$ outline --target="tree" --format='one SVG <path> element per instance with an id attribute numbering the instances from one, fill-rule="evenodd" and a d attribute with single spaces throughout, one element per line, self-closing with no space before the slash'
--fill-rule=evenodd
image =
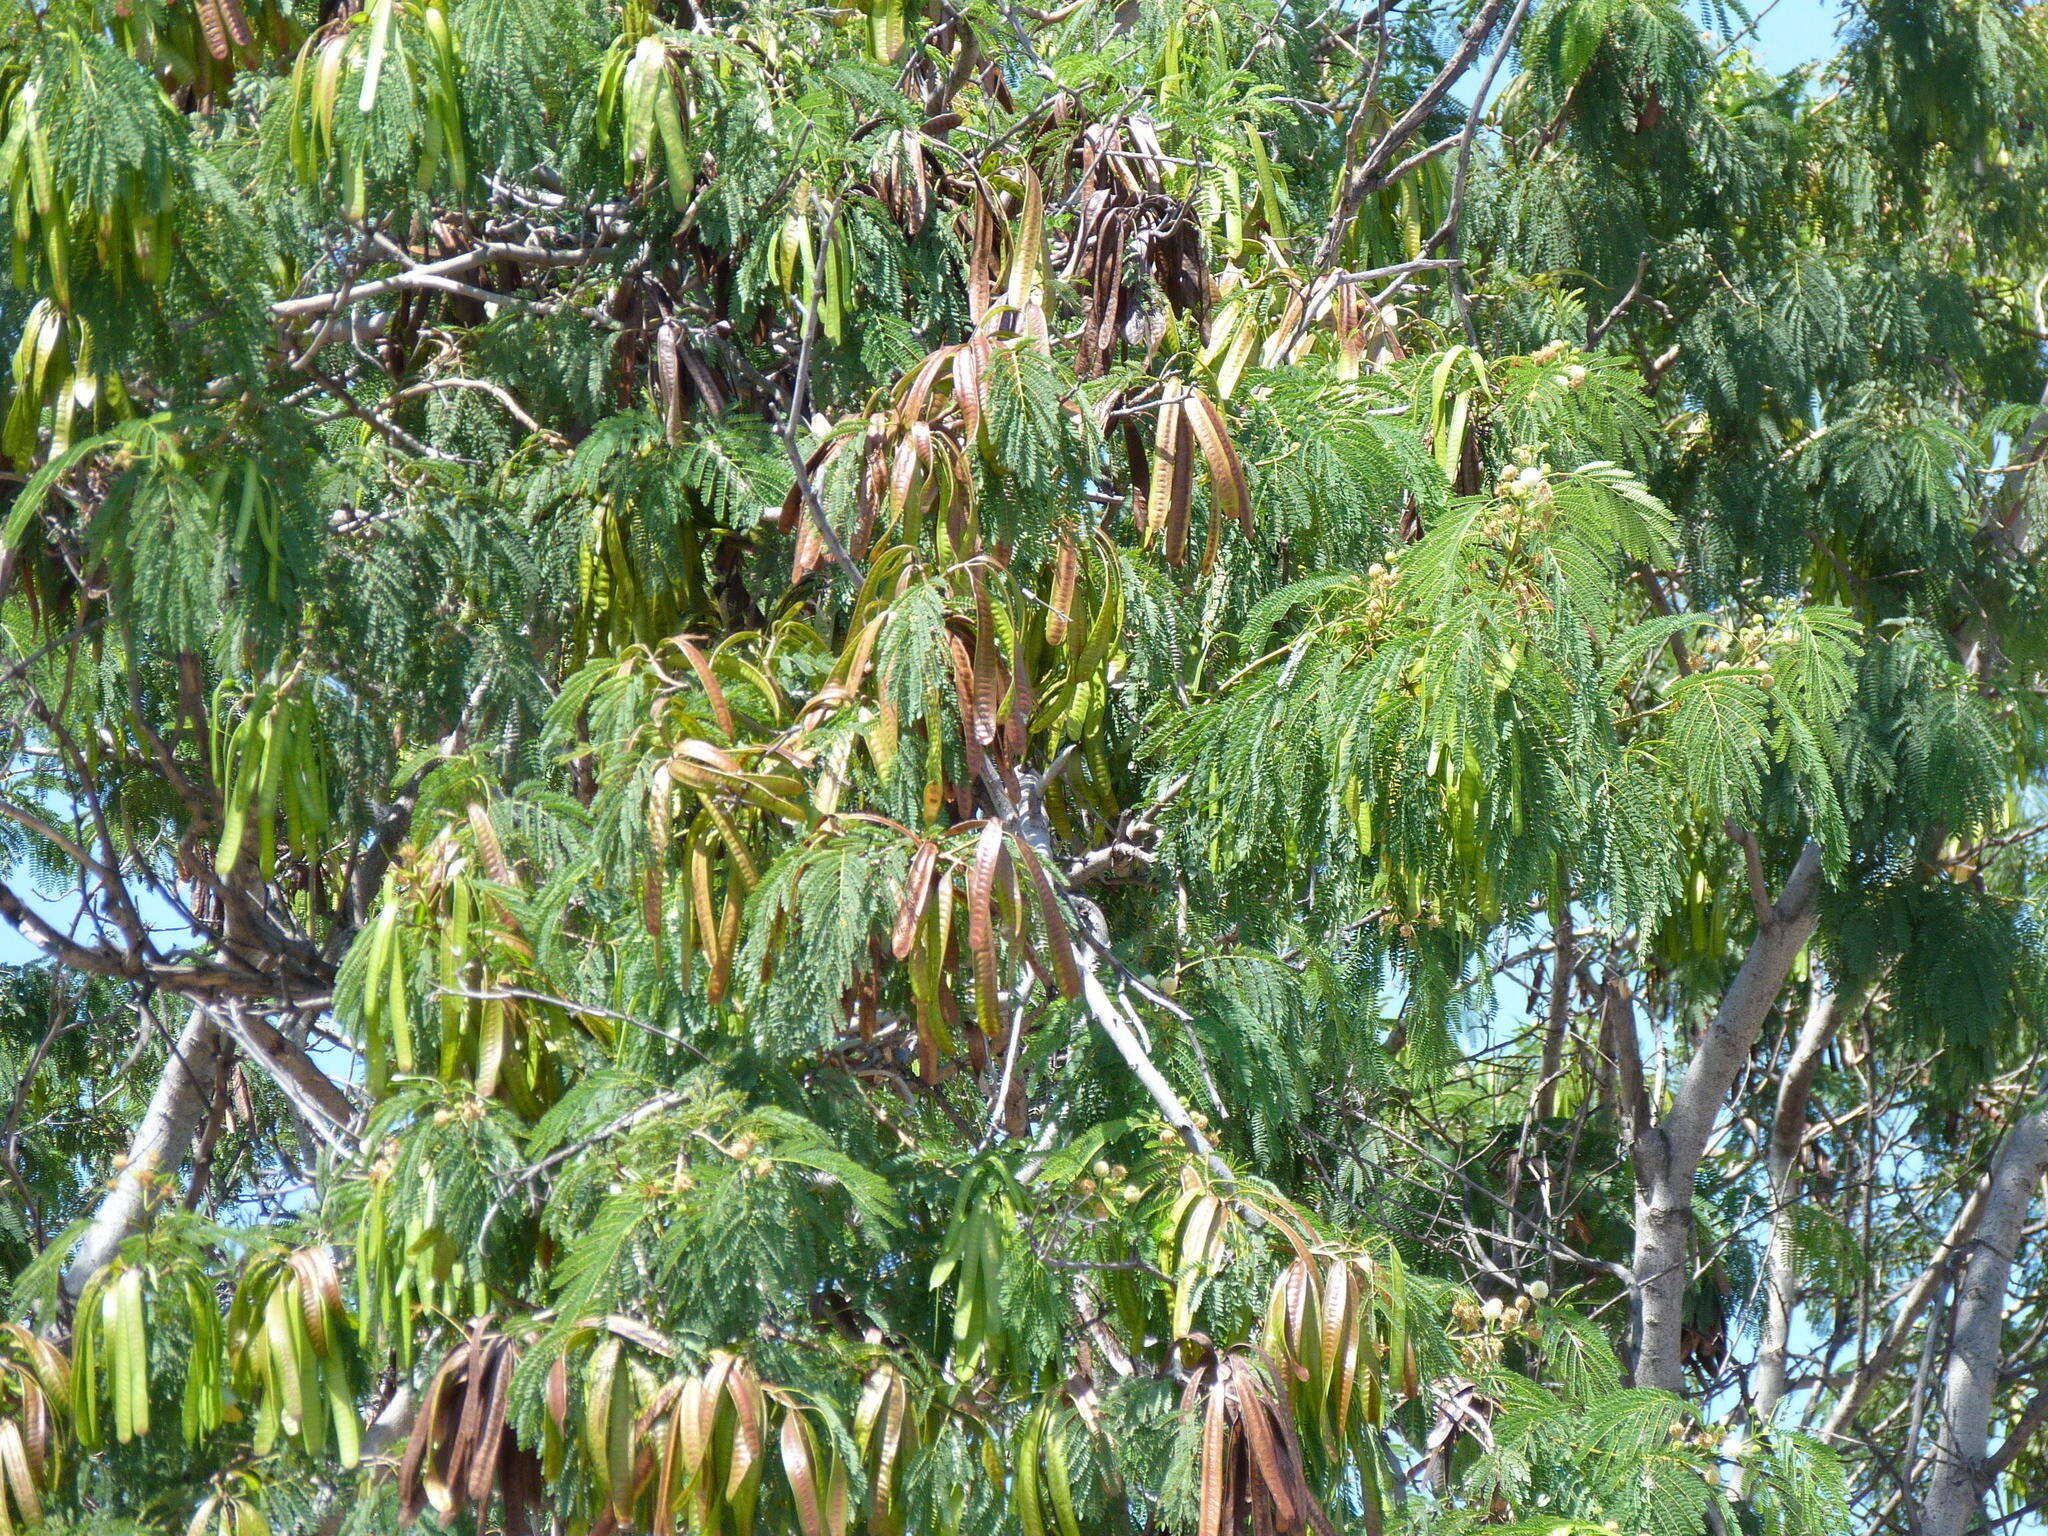
<path id="1" fill-rule="evenodd" d="M 1854 0 L 1835 60 L 1781 77 L 1757 64 L 1735 0 L 1195 0 L 1167 5 L 645 0 L 5 0 L 0 165 L 14 215 L 0 594 L 8 720 L 0 913 L 26 947 L 0 999 L 11 1110 L 0 1138 L 13 1316 L 0 1332 L 0 1524 L 367 1533 L 424 1515 L 477 1532 L 1586 1532 L 1962 1534 L 2024 1517 L 2048 1419 L 2048 1262 L 2030 1204 L 2048 1162 L 2040 936 L 2044 661 L 2037 464 L 2048 444 L 2048 10 L 2010 0 Z"/>

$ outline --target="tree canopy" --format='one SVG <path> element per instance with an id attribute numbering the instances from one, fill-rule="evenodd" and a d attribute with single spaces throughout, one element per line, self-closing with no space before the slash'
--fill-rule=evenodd
<path id="1" fill-rule="evenodd" d="M 1752 53 L 1755 0 L 562 0 L 0 0 L 0 177 L 12 216 L 0 509 L 0 912 L 12 934 L 0 980 L 0 1533 L 356 1536 L 422 1518 L 474 1536 L 1021 1536 L 1524 1532 L 1536 1536 L 2023 1532 L 2048 1470 L 2047 1034 L 2042 1031 L 2048 664 L 2040 565 L 2048 412 L 2048 8 L 2015 0 L 1848 0 L 1834 57 L 1778 75 Z"/>

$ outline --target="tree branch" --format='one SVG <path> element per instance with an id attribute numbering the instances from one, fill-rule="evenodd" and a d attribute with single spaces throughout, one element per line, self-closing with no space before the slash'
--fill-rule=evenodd
<path id="1" fill-rule="evenodd" d="M 1778 900 L 1769 905 L 1742 964 L 1699 1043 L 1662 1119 L 1635 1135 L 1632 1151 L 1636 1179 L 1634 1255 L 1635 1385 L 1683 1394 L 1685 1379 L 1681 1343 L 1685 1288 L 1689 1280 L 1694 1178 L 1721 1107 L 1743 1067 L 1799 953 L 1811 935 L 1815 923 L 1814 902 L 1822 876 L 1819 844 L 1806 842 Z"/>
<path id="2" fill-rule="evenodd" d="M 1328 268 L 1335 260 L 1366 196 L 1381 187 L 1384 175 L 1403 146 L 1426 121 L 1475 60 L 1506 5 L 1506 0 L 1485 0 L 1453 52 L 1433 80 L 1375 142 L 1363 159 L 1343 173 L 1334 214 L 1316 258 L 1317 270 Z M 1354 136 L 1373 100 L 1371 93 L 1361 102 L 1351 130 Z"/>
<path id="3" fill-rule="evenodd" d="M 1970 1242 L 1984 1214 L 1990 1190 L 1990 1178 L 1980 1178 L 1925 1267 L 1900 1298 L 1890 1324 L 1864 1363 L 1848 1375 L 1846 1388 L 1819 1432 L 1824 1441 L 1839 1442 L 1844 1438 L 1875 1386 L 1891 1371 L 1903 1351 L 1918 1318 L 1939 1291 L 1958 1253 Z"/>
<path id="4" fill-rule="evenodd" d="M 63 1278 L 69 1295 L 78 1296 L 92 1276 L 112 1260 L 124 1240 L 139 1226 L 158 1187 L 183 1159 L 208 1108 L 220 1042 L 213 1018 L 206 1009 L 195 1007 L 175 1040 L 150 1102 L 131 1139 L 125 1160 L 96 1210 Z M 143 1003 L 144 1017 L 155 1023 L 147 1003 Z"/>
<path id="5" fill-rule="evenodd" d="M 334 291 L 278 301 L 271 305 L 271 313 L 283 319 L 326 314 L 354 304 L 396 293 L 439 287 L 439 281 L 482 266 L 504 262 L 524 266 L 549 267 L 584 265 L 608 253 L 607 247 L 559 250 L 523 245 L 496 242 L 483 244 L 442 260 L 414 266 L 396 275 L 356 284 L 346 284 Z M 493 301 L 507 301 L 506 296 L 491 293 L 483 295 Z"/>
<path id="6" fill-rule="evenodd" d="M 2001 1340 L 2009 1279 L 2035 1186 L 2048 1171 L 2048 1106 L 2037 1106 L 2013 1127 L 1993 1169 L 1985 1212 L 1955 1295 L 1953 1337 L 1945 1373 L 1942 1420 L 1933 1450 L 1934 1474 L 1924 1508 L 1924 1536 L 1962 1536 L 1980 1516 L 1992 1471 L 1986 1457 L 1991 1412 L 1997 1391 Z"/>
<path id="7" fill-rule="evenodd" d="M 204 1004 L 220 1028 L 265 1070 L 314 1133 L 336 1150 L 347 1151 L 353 1142 L 349 1132 L 355 1110 L 345 1094 L 321 1071 L 304 1049 L 261 1016 L 245 1009 L 240 1000 L 231 998 L 216 1004 Z"/>
<path id="8" fill-rule="evenodd" d="M 1797 1301 L 1796 1215 L 1799 1191 L 1798 1162 L 1808 1137 L 1806 1117 L 1813 1081 L 1842 1014 L 1835 994 L 1816 981 L 1801 1030 L 1780 1077 L 1767 1154 L 1770 1191 L 1770 1224 L 1766 1261 L 1766 1314 L 1757 1367 L 1757 1381 L 1751 1413 L 1756 1424 L 1769 1426 L 1785 1390 L 1792 1323 Z"/>

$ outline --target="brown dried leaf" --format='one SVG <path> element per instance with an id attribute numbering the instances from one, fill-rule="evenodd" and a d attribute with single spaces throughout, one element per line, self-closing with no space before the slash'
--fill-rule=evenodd
<path id="1" fill-rule="evenodd" d="M 1000 232 L 1000 217 L 988 198 L 986 187 L 977 179 L 968 282 L 969 320 L 978 328 L 986 318 L 992 301 Z"/>
<path id="2" fill-rule="evenodd" d="M 722 1001 L 728 988 L 737 940 L 741 907 L 739 892 L 729 883 L 719 920 L 712 957 L 712 966 L 707 988 L 707 999 L 713 1006 Z"/>
<path id="3" fill-rule="evenodd" d="M 931 893 L 932 876 L 939 852 L 938 844 L 928 839 L 921 839 L 911 859 L 891 938 L 891 953 L 897 961 L 908 959 L 915 940 L 916 929 Z"/>
<path id="4" fill-rule="evenodd" d="M 1000 823 L 992 819 L 984 823 L 976 848 L 968 885 L 969 918 L 968 941 L 976 978 L 977 1008 L 985 1032 L 993 1033 L 994 1006 L 998 987 L 998 970 L 992 907 L 996 880 L 1005 850 L 1005 837 Z"/>
<path id="5" fill-rule="evenodd" d="M 254 46 L 254 33 L 240 0 L 216 0 L 217 7 L 225 23 L 228 33 L 238 48 L 248 50 Z"/>
<path id="6" fill-rule="evenodd" d="M 984 747 L 995 740 L 1001 685 L 1001 666 L 996 644 L 992 607 L 985 579 L 977 569 L 972 577 L 976 616 L 972 663 L 973 671 L 973 704 L 972 727 L 975 738 Z"/>
<path id="7" fill-rule="evenodd" d="M 1060 906 L 1050 876 L 1036 852 L 1026 843 L 1020 840 L 1017 847 L 1033 887 L 1041 910 L 1043 926 L 1062 997 L 1070 1001 L 1079 997 L 1082 989 L 1081 970 L 1065 914 Z"/>
<path id="8" fill-rule="evenodd" d="M 730 740 L 736 733 L 735 718 L 726 695 L 709 661 L 690 636 L 677 636 L 674 642 L 697 677 L 721 729 Z"/>
<path id="9" fill-rule="evenodd" d="M 480 858 L 492 879 L 503 885 L 516 885 L 516 878 L 488 812 L 481 803 L 472 801 L 467 808 L 467 817 Z"/>
<path id="10" fill-rule="evenodd" d="M 779 1438 L 782 1464 L 803 1536 L 826 1536 L 827 1525 L 826 1511 L 818 1480 L 814 1438 L 800 1411 L 791 1410 L 783 1419 Z"/>
<path id="11" fill-rule="evenodd" d="M 1144 539 L 1148 545 L 1157 537 L 1169 518 L 1176 480 L 1180 477 L 1178 466 L 1184 457 L 1182 424 L 1183 408 L 1179 386 L 1169 380 L 1157 416 L 1155 443 L 1144 501 Z"/>
<path id="12" fill-rule="evenodd" d="M 223 20 L 214 0 L 197 0 L 196 8 L 207 51 L 216 61 L 225 61 L 229 56 L 230 49 Z"/>
<path id="13" fill-rule="evenodd" d="M 1194 390 L 1187 397 L 1188 420 L 1205 458 L 1210 477 L 1213 504 L 1222 515 L 1234 519 L 1247 538 L 1255 537 L 1256 528 L 1251 511 L 1248 484 L 1241 461 L 1229 436 L 1226 423 L 1218 407 L 1202 391 Z"/>
<path id="14" fill-rule="evenodd" d="M 1224 1536 L 1229 1519 L 1227 1463 L 1234 1451 L 1226 1419 L 1227 1391 L 1221 1380 L 1214 1380 L 1209 1387 L 1203 1418 L 1198 1536 Z"/>
<path id="15" fill-rule="evenodd" d="M 948 631 L 964 752 L 970 777 L 979 778 L 984 768 L 985 759 L 978 733 L 974 726 L 976 695 L 974 665 L 965 642 L 957 632 Z"/>
<path id="16" fill-rule="evenodd" d="M 1057 646 L 1063 643 L 1072 620 L 1080 567 L 1079 552 L 1071 533 L 1062 529 L 1046 631 L 1047 644 Z"/>

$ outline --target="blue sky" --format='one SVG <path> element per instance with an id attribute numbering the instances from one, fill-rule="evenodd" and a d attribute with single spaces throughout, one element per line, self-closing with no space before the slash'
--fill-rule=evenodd
<path id="1" fill-rule="evenodd" d="M 1840 13 L 1839 0 L 1781 0 L 1766 14 L 1764 9 L 1771 0 L 1748 0 L 1747 9 L 1758 19 L 1754 47 L 1760 58 L 1771 68 L 1782 71 L 1830 53 Z"/>

